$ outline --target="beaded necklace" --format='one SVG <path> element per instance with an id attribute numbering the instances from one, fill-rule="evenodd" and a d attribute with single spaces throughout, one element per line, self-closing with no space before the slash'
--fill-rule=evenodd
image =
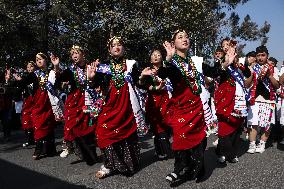
<path id="1" fill-rule="evenodd" d="M 111 59 L 110 64 L 110 68 L 112 76 L 112 79 L 114 82 L 116 89 L 120 89 L 124 84 L 125 83 L 124 79 L 124 75 L 126 64 L 126 60 L 124 59 L 123 58 L 122 62 L 116 62 L 115 60 Z"/>
<path id="2" fill-rule="evenodd" d="M 178 65 L 177 63 L 178 68 L 181 72 L 183 77 L 187 84 L 191 89 L 193 93 L 194 94 L 198 95 L 202 92 L 201 83 L 199 76 L 199 75 L 191 58 L 187 56 L 185 59 L 182 58 L 176 54 L 175 54 L 173 58 L 173 59 L 177 60 Z M 192 69 L 188 69 L 186 65 L 187 65 Z"/>
<path id="3" fill-rule="evenodd" d="M 45 86 L 48 80 L 48 76 L 49 76 L 48 72 L 43 70 L 40 70 L 41 73 L 38 74 L 38 78 L 39 84 L 41 90 L 45 90 Z"/>
<path id="4" fill-rule="evenodd" d="M 76 86 L 78 88 L 82 91 L 83 91 L 85 86 L 85 82 L 86 74 L 85 75 L 84 70 L 82 71 L 78 69 L 81 69 L 75 66 L 73 70 L 73 73 Z"/>
<path id="5" fill-rule="evenodd" d="M 228 80 L 227 80 L 231 86 L 236 86 L 236 84 L 233 78 L 231 77 L 233 76 L 229 76 Z"/>

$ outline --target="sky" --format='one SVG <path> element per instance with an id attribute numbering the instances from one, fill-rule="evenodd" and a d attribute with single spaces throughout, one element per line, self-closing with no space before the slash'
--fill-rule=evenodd
<path id="1" fill-rule="evenodd" d="M 244 17 L 248 14 L 250 15 L 252 21 L 256 22 L 259 26 L 263 26 L 264 22 L 267 21 L 271 25 L 270 30 L 268 34 L 269 39 L 268 40 L 267 47 L 270 55 L 278 60 L 278 64 L 282 65 L 284 58 L 284 0 L 251 0 L 243 5 L 239 5 L 236 10 L 240 17 L 240 21 L 242 21 Z M 255 50 L 256 47 L 260 45 L 260 41 L 255 42 L 247 42 L 244 51 L 246 53 L 250 51 Z"/>

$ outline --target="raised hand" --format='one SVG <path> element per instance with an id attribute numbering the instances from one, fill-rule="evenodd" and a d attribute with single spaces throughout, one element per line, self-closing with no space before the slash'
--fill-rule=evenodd
<path id="1" fill-rule="evenodd" d="M 13 77 L 18 81 L 23 79 L 17 74 L 13 74 Z"/>
<path id="2" fill-rule="evenodd" d="M 151 68 L 150 67 L 146 67 L 141 73 L 142 76 L 151 75 L 153 75 L 153 72 Z"/>
<path id="3" fill-rule="evenodd" d="M 170 61 L 175 53 L 176 50 L 174 45 L 173 44 L 168 42 L 169 41 L 165 41 L 163 44 L 164 47 L 167 53 L 166 58 L 167 61 Z"/>
<path id="4" fill-rule="evenodd" d="M 163 90 L 165 87 L 165 83 L 166 83 L 163 79 L 156 88 L 156 90 Z"/>
<path id="5" fill-rule="evenodd" d="M 223 63 L 222 64 L 223 67 L 227 67 L 233 63 L 237 54 L 236 55 L 236 50 L 235 46 L 230 46 L 225 56 L 225 62 Z"/>
<path id="6" fill-rule="evenodd" d="M 90 80 L 92 80 L 94 77 L 96 73 L 96 69 L 98 64 L 100 63 L 98 58 L 97 60 L 93 62 L 89 65 L 88 64 L 87 74 L 87 78 Z"/>
<path id="7" fill-rule="evenodd" d="M 269 79 L 270 76 L 273 76 L 274 70 L 274 66 L 272 64 L 268 64 L 268 69 L 266 75 Z"/>
<path id="8" fill-rule="evenodd" d="M 11 70 L 9 69 L 7 69 L 5 75 L 5 80 L 6 82 L 10 80 Z"/>
<path id="9" fill-rule="evenodd" d="M 59 57 L 58 57 L 51 53 L 50 58 L 51 61 L 54 66 L 54 67 L 58 67 L 59 65 L 59 61 L 60 63 Z"/>

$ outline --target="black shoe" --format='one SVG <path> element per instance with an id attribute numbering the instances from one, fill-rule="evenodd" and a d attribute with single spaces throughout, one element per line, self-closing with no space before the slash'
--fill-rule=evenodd
<path id="1" fill-rule="evenodd" d="M 219 156 L 217 160 L 217 162 L 221 164 L 225 164 L 226 163 L 226 159 L 225 156 Z"/>
<path id="2" fill-rule="evenodd" d="M 235 163 L 239 162 L 238 158 L 236 157 L 228 161 L 231 163 Z"/>
<path id="3" fill-rule="evenodd" d="M 166 176 L 166 181 L 170 183 L 171 184 L 178 181 L 179 180 L 179 176 L 175 173 L 173 172 L 169 174 Z"/>
<path id="4" fill-rule="evenodd" d="M 284 146 L 284 137 L 279 143 L 279 144 Z"/>
<path id="5" fill-rule="evenodd" d="M 35 150 L 33 156 L 32 156 L 34 160 L 39 160 L 41 158 L 42 148 L 43 144 L 42 141 L 37 141 L 36 144 Z"/>
<path id="6" fill-rule="evenodd" d="M 199 172 L 197 176 L 196 177 L 196 183 L 200 183 L 200 182 L 204 181 L 204 179 L 206 172 L 204 166 Z"/>
<path id="7" fill-rule="evenodd" d="M 157 155 L 158 162 L 159 161 L 167 160 L 168 158 L 168 156 L 166 155 Z"/>
<path id="8" fill-rule="evenodd" d="M 29 146 L 30 146 L 29 142 L 26 142 L 21 145 L 25 148 Z"/>

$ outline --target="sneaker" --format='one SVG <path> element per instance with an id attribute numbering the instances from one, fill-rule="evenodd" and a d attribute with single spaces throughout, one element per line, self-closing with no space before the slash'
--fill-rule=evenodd
<path id="1" fill-rule="evenodd" d="M 63 150 L 60 155 L 60 157 L 65 158 L 70 154 L 68 149 L 63 149 Z"/>
<path id="2" fill-rule="evenodd" d="M 248 148 L 247 153 L 254 154 L 256 151 L 256 144 L 254 143 L 250 143 L 249 146 L 249 150 Z"/>
<path id="3" fill-rule="evenodd" d="M 226 162 L 226 160 L 225 156 L 219 156 L 217 160 L 217 162 L 222 164 Z"/>
<path id="4" fill-rule="evenodd" d="M 263 153 L 265 150 L 265 143 L 259 143 L 256 147 L 256 148 L 255 152 L 259 153 Z"/>

